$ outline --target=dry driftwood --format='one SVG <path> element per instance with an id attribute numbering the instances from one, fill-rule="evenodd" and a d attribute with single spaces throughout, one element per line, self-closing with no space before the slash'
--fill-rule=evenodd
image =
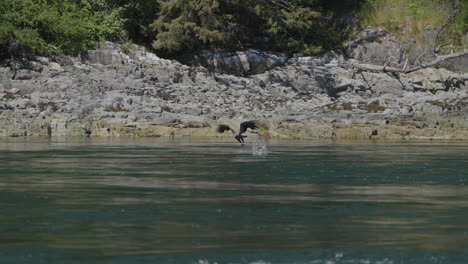
<path id="1" fill-rule="evenodd" d="M 352 66 L 358 69 L 366 71 L 379 72 L 388 72 L 405 73 L 409 73 L 426 68 L 432 67 L 446 60 L 460 57 L 468 55 L 468 50 L 463 50 L 463 51 L 442 56 L 437 56 L 433 61 L 416 66 L 408 69 L 402 68 L 390 67 L 371 64 L 353 63 Z"/>
<path id="2" fill-rule="evenodd" d="M 436 35 L 434 45 L 436 45 L 440 38 L 446 27 L 452 23 L 458 14 L 459 12 L 459 8 L 461 4 L 460 0 L 453 0 L 452 3 L 452 10 L 447 18 L 445 22 L 439 29 Z M 437 47 L 434 46 L 434 53 L 437 54 L 441 49 L 443 47 L 451 43 L 454 40 L 450 40 L 443 43 L 442 43 Z"/>
<path id="3" fill-rule="evenodd" d="M 452 42 L 452 39 L 440 44 L 436 47 L 437 43 L 440 42 L 440 39 L 444 30 L 455 18 L 459 12 L 459 8 L 461 4 L 460 0 L 452 0 L 452 10 L 448 16 L 445 22 L 439 29 L 436 35 L 434 42 L 433 55 L 436 55 L 435 59 L 430 62 L 422 64 L 419 64 L 419 60 L 424 56 L 428 54 L 428 52 L 423 52 L 417 57 L 416 62 L 417 66 L 406 69 L 408 58 L 402 68 L 392 67 L 387 67 L 388 62 L 383 66 L 371 64 L 353 63 L 352 65 L 356 68 L 366 71 L 379 72 L 408 73 L 427 68 L 435 66 L 440 63 L 446 60 L 460 57 L 468 55 L 468 50 L 464 50 L 459 52 L 441 56 L 437 55 L 442 47 L 446 46 Z"/>

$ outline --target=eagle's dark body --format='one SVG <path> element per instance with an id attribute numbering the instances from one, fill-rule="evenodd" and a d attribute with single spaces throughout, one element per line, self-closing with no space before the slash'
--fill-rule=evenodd
<path id="1" fill-rule="evenodd" d="M 240 124 L 239 132 L 238 134 L 231 128 L 227 125 L 222 124 L 218 125 L 217 130 L 218 133 L 222 133 L 226 131 L 231 131 L 233 134 L 236 140 L 243 145 L 244 143 L 244 138 L 248 136 L 243 136 L 242 134 L 246 132 L 248 129 L 255 130 L 259 127 L 258 121 L 250 120 L 252 121 L 247 121 Z"/>

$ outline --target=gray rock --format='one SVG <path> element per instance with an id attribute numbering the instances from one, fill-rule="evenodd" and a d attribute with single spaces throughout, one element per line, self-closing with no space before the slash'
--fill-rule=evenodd
<path id="1" fill-rule="evenodd" d="M 57 55 L 59 56 L 54 56 L 53 55 L 52 60 L 60 65 L 65 66 L 72 65 L 78 63 L 80 60 L 77 58 L 65 55 Z"/>
<path id="2" fill-rule="evenodd" d="M 50 62 L 48 66 L 49 70 L 57 72 L 62 72 L 64 71 L 60 65 L 60 64 L 54 62 Z"/>
<path id="3" fill-rule="evenodd" d="M 13 88 L 9 90 L 9 93 L 14 94 L 18 94 L 20 91 L 21 90 L 17 88 Z"/>
<path id="4" fill-rule="evenodd" d="M 468 55 L 466 56 L 465 56 L 448 60 L 445 61 L 440 64 L 439 67 L 441 67 L 451 71 L 462 73 L 468 73 Z"/>
<path id="5" fill-rule="evenodd" d="M 1 100 L 0 101 L 0 110 L 5 110 L 9 109 L 9 105 L 5 102 Z"/>
<path id="6" fill-rule="evenodd" d="M 122 52 L 119 46 L 114 44 L 110 42 L 106 42 L 104 45 L 94 50 L 88 50 L 84 55 L 84 59 L 88 62 L 92 64 L 113 65 L 124 65 L 130 63 L 130 57 Z"/>
<path id="7" fill-rule="evenodd" d="M 412 111 L 413 113 L 413 108 L 411 106 L 405 105 L 401 107 L 400 110 L 403 115 L 406 115 L 411 113 Z"/>
<path id="8" fill-rule="evenodd" d="M 384 30 L 380 29 L 364 29 L 361 33 L 362 38 L 367 41 L 372 42 L 382 38 L 383 37 L 388 35 L 388 32 Z"/>
<path id="9" fill-rule="evenodd" d="M 240 76 L 256 74 L 262 73 L 275 67 L 285 65 L 288 59 L 287 55 L 283 53 L 266 52 L 262 52 L 254 50 L 247 50 L 249 51 L 237 52 L 225 52 L 221 51 L 209 52 L 205 52 L 193 55 L 188 55 L 181 57 L 182 61 L 190 65 L 206 67 L 212 71 Z"/>
<path id="10" fill-rule="evenodd" d="M 17 80 L 25 80 L 36 79 L 42 76 L 41 75 L 38 71 L 37 71 L 26 69 L 20 69 L 15 72 L 14 79 Z"/>
<path id="11" fill-rule="evenodd" d="M 43 65 L 47 66 L 48 64 L 49 66 L 50 60 L 50 59 L 46 57 L 37 56 L 33 59 Z"/>
<path id="12" fill-rule="evenodd" d="M 349 44 L 346 50 L 346 53 L 348 57 L 362 62 L 375 64 L 380 65 L 385 65 L 394 66 L 398 65 L 402 62 L 403 56 L 403 51 L 397 40 L 391 36 L 387 35 L 379 35 L 378 31 L 371 31 L 375 33 L 367 33 L 366 38 L 364 39 L 359 39 L 354 41 Z M 373 41 L 378 40 L 380 41 Z"/>
<path id="13" fill-rule="evenodd" d="M 414 118 L 426 124 L 433 124 L 436 116 L 438 121 L 457 120 L 456 125 L 463 128 L 467 122 L 468 75 L 456 73 L 442 69 L 427 69 L 408 74 L 392 75 L 384 73 L 356 72 L 346 60 L 338 56 L 312 57 L 296 56 L 287 61 L 280 56 L 251 51 L 235 53 L 227 61 L 237 60 L 236 67 L 250 76 L 240 76 L 211 72 L 202 67 L 189 67 L 175 61 L 165 60 L 144 51 L 132 52 L 122 57 L 118 47 L 110 45 L 103 54 L 111 54 L 111 58 L 104 58 L 101 62 L 71 59 L 72 64 L 55 65 L 51 62 L 33 78 L 15 79 L 11 74 L 12 70 L 6 66 L 0 68 L 0 81 L 5 89 L 0 95 L 0 121 L 4 127 L 0 135 L 64 135 L 101 136 L 170 134 L 170 129 L 189 129 L 186 131 L 205 131 L 199 135 L 206 135 L 211 133 L 207 126 L 224 119 L 241 121 L 247 119 L 269 120 L 273 136 L 281 136 L 289 130 L 283 128 L 275 132 L 276 120 L 296 120 L 296 124 L 288 122 L 289 129 L 310 134 L 331 136 L 334 127 L 339 125 L 362 126 L 373 125 L 362 132 L 368 137 L 377 128 L 379 138 L 388 133 L 375 126 L 391 125 L 401 119 Z M 33 72 L 25 61 L 18 64 L 27 73 Z M 154 127 L 168 129 L 160 133 L 151 132 Z M 49 124 L 41 129 L 36 120 Z M 22 127 L 18 126 L 10 120 L 21 120 Z M 389 37 L 370 32 L 382 39 Z M 312 129 L 324 125 L 319 131 Z M 277 60 L 284 64 L 275 66 Z M 306 130 L 305 124 L 311 124 Z M 50 70 L 57 65 L 57 70 Z M 122 58 L 126 60 L 122 66 Z"/>

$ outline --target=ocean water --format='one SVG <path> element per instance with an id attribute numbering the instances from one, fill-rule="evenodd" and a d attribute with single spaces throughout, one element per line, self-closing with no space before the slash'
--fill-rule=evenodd
<path id="1" fill-rule="evenodd" d="M 0 139 L 0 263 L 90 263 L 94 264 L 127 263 L 195 263 L 199 264 L 244 263 L 260 264 L 275 263 L 353 264 L 428 263 L 468 263 L 468 143 L 460 141 L 450 142 L 374 142 L 274 141 L 251 140 L 243 148 L 233 141 L 138 139 L 18 139 Z"/>

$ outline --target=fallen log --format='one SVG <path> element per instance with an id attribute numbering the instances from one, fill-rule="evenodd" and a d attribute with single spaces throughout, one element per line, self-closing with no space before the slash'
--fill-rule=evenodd
<path id="1" fill-rule="evenodd" d="M 426 63 L 413 67 L 407 69 L 403 68 L 390 67 L 371 64 L 356 63 L 352 63 L 352 66 L 358 69 L 366 71 L 377 72 L 382 72 L 409 73 L 423 69 L 435 66 L 440 63 L 446 60 L 460 57 L 468 55 L 468 50 L 463 50 L 463 51 L 442 56 L 437 56 L 433 61 Z"/>

